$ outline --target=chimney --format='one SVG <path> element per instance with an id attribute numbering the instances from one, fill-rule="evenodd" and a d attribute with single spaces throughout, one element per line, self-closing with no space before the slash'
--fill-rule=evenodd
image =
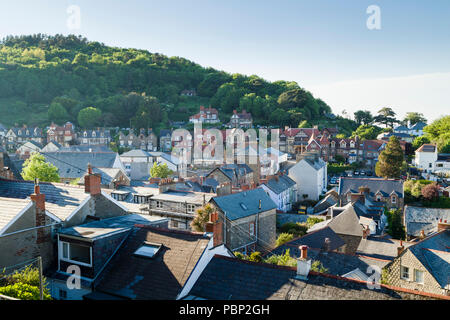
<path id="1" fill-rule="evenodd" d="M 364 228 L 363 226 L 363 237 L 362 237 L 363 239 L 367 239 L 370 234 L 370 230 L 369 226 L 365 226 Z"/>
<path id="2" fill-rule="evenodd" d="M 301 255 L 299 259 L 297 259 L 297 274 L 296 278 L 303 280 L 306 280 L 308 275 L 311 268 L 311 259 L 308 259 L 307 252 L 308 248 L 305 244 L 299 247 L 299 248 L 301 252 Z"/>
<path id="3" fill-rule="evenodd" d="M 398 256 L 404 251 L 403 241 L 401 239 L 400 242 L 400 246 L 397 248 Z"/>
<path id="4" fill-rule="evenodd" d="M 210 214 L 209 220 L 206 224 L 206 232 L 212 232 L 213 234 L 213 247 L 215 247 L 223 243 L 223 222 L 219 221 L 218 214 L 217 212 L 214 212 Z"/>
<path id="5" fill-rule="evenodd" d="M 258 209 L 261 210 L 262 206 L 262 201 L 260 198 L 259 203 Z"/>
<path id="6" fill-rule="evenodd" d="M 326 253 L 329 252 L 331 247 L 331 242 L 329 238 L 325 238 L 324 242 L 323 247 L 324 254 L 328 254 Z"/>
<path id="7" fill-rule="evenodd" d="M 353 203 L 359 200 L 360 201 L 364 204 L 365 202 L 365 197 L 364 193 L 352 193 L 351 196 L 351 202 Z"/>
<path id="8" fill-rule="evenodd" d="M 420 237 L 419 237 L 422 241 L 425 237 L 425 233 L 423 229 L 422 229 L 420 233 Z"/>
<path id="9" fill-rule="evenodd" d="M 40 193 L 39 179 L 35 179 L 34 192 L 30 197 L 35 206 L 35 213 L 36 227 L 44 226 L 46 225 L 45 202 L 45 195 Z M 46 241 L 45 232 L 45 228 L 41 228 L 37 230 L 37 236 L 36 243 L 38 244 L 42 243 Z"/>
<path id="10" fill-rule="evenodd" d="M 439 232 L 445 230 L 450 230 L 450 222 L 448 220 L 444 220 L 444 222 L 441 218 L 438 223 L 438 229 L 437 231 Z"/>
<path id="11" fill-rule="evenodd" d="M 90 193 L 92 195 L 96 195 L 101 193 L 101 176 L 98 174 L 93 174 L 92 167 L 90 163 L 88 165 L 88 174 L 84 176 L 85 182 L 85 191 L 86 193 Z"/>

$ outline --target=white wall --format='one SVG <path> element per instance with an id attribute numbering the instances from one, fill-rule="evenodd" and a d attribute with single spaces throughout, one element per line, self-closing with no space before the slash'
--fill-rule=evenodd
<path id="1" fill-rule="evenodd" d="M 291 168 L 290 167 L 288 176 L 292 179 L 297 183 L 297 200 L 300 201 L 305 200 L 302 194 L 306 194 L 309 196 L 305 199 L 314 200 L 318 200 L 320 195 L 326 187 L 326 179 L 327 171 L 325 166 L 318 170 L 314 169 L 307 161 L 301 160 Z"/>

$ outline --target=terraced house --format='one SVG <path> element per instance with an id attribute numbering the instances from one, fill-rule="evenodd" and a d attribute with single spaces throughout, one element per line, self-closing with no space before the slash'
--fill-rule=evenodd
<path id="1" fill-rule="evenodd" d="M 5 136 L 6 140 L 6 146 L 8 150 L 15 150 L 19 145 L 29 141 L 33 141 L 38 143 L 42 145 L 45 143 L 43 133 L 41 128 L 37 127 L 30 127 L 24 126 L 20 128 L 18 127 L 13 127 L 9 129 Z"/>

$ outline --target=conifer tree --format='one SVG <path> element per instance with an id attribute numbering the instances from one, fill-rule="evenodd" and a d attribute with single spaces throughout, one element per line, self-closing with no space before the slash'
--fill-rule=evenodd
<path id="1" fill-rule="evenodd" d="M 404 159 L 404 153 L 400 145 L 398 138 L 394 136 L 392 136 L 387 144 L 385 149 L 380 154 L 376 166 L 375 170 L 377 175 L 386 178 L 399 178 L 402 170 Z"/>

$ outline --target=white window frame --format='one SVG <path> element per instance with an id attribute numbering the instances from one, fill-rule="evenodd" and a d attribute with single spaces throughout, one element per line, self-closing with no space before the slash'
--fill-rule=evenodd
<path id="1" fill-rule="evenodd" d="M 193 204 L 187 204 L 187 212 L 190 213 L 195 213 L 195 205 Z"/>
<path id="2" fill-rule="evenodd" d="M 416 283 L 423 284 L 424 282 L 424 272 L 420 270 L 416 269 L 414 269 L 414 280 Z M 417 280 L 417 272 L 420 272 L 422 276 L 422 280 L 420 281 Z"/>
<path id="3" fill-rule="evenodd" d="M 156 208 L 161 208 L 159 209 L 163 208 L 163 202 L 161 201 L 156 201 Z"/>
<path id="4" fill-rule="evenodd" d="M 71 263 L 88 267 L 92 267 L 93 266 L 92 255 L 92 247 L 88 247 L 90 251 L 90 264 L 70 259 L 70 242 L 62 241 L 61 240 L 58 242 L 59 252 L 59 260 Z M 63 248 L 64 244 L 67 244 L 67 251 L 68 257 L 66 258 L 64 258 L 63 253 Z"/>
<path id="5" fill-rule="evenodd" d="M 397 203 L 396 200 L 397 200 L 395 195 L 392 195 L 391 198 L 391 203 L 396 204 Z"/>
<path id="6" fill-rule="evenodd" d="M 249 225 L 249 232 L 250 236 L 255 236 L 255 222 L 250 222 Z"/>
<path id="7" fill-rule="evenodd" d="M 406 280 L 408 280 L 409 282 L 410 278 L 409 271 L 409 267 L 404 266 L 400 266 L 400 275 L 401 279 Z M 408 276 L 407 277 L 403 276 L 405 275 L 405 270 L 403 269 L 407 269 L 406 275 L 407 274 Z"/>

